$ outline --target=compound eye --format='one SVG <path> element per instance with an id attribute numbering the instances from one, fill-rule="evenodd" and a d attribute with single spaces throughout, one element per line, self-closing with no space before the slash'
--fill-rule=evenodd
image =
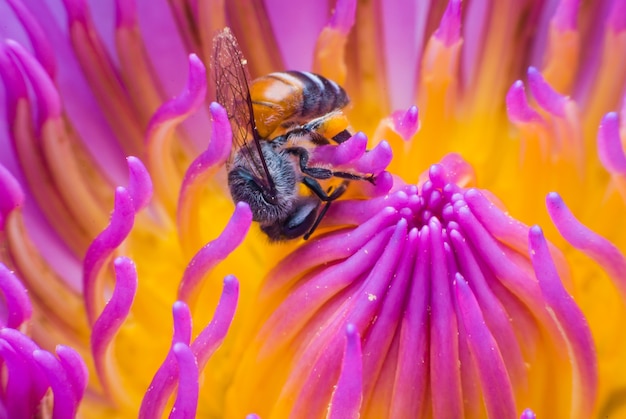
<path id="1" fill-rule="evenodd" d="M 308 232 L 315 222 L 317 217 L 317 210 L 319 203 L 315 201 L 308 201 L 308 200 L 299 204 L 285 221 L 282 226 L 282 235 L 287 239 L 297 238 Z"/>

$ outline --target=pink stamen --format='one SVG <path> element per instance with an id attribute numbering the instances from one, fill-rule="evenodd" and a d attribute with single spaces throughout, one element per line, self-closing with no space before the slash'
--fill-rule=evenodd
<path id="1" fill-rule="evenodd" d="M 601 162 L 608 171 L 614 174 L 621 174 L 626 175 L 626 154 L 621 143 L 619 122 L 617 113 L 612 112 L 605 115 L 601 122 L 597 138 L 598 144 L 598 154 Z"/>
<path id="2" fill-rule="evenodd" d="M 531 108 L 528 103 L 525 92 L 524 84 L 521 80 L 517 80 L 511 87 L 507 93 L 506 98 L 506 105 L 508 117 L 512 122 L 521 123 L 544 123 L 543 119 L 538 112 Z"/>
<path id="3" fill-rule="evenodd" d="M 88 372 L 87 367 L 81 357 L 73 348 L 59 344 L 56 348 L 56 353 L 62 366 L 67 374 L 67 378 L 71 386 L 75 400 L 80 401 L 83 397 L 88 384 Z"/>
<path id="4" fill-rule="evenodd" d="M 568 100 L 567 97 L 556 92 L 544 79 L 540 72 L 535 67 L 529 67 L 527 74 L 529 87 L 538 104 L 544 109 L 556 116 L 561 117 L 565 117 L 565 106 Z"/>
<path id="5" fill-rule="evenodd" d="M 189 54 L 189 74 L 186 86 L 182 93 L 164 104 L 159 108 L 152 118 L 147 129 L 146 140 L 147 145 L 155 141 L 155 137 L 163 135 L 163 130 L 168 130 L 179 124 L 183 120 L 190 114 L 194 112 L 204 104 L 207 86 L 206 81 L 206 68 L 198 56 L 194 54 Z"/>
<path id="6" fill-rule="evenodd" d="M 514 418 L 516 410 L 513 390 L 502 354 L 497 342 L 486 323 L 480 306 L 469 285 L 460 273 L 456 273 L 454 282 L 458 307 L 458 314 L 463 332 L 473 359 L 477 366 L 477 371 L 480 382 L 488 417 Z"/>
<path id="7" fill-rule="evenodd" d="M 363 398 L 363 380 L 361 343 L 361 339 L 358 332 L 353 324 L 348 324 L 346 328 L 346 341 L 340 375 L 334 391 L 332 395 L 328 413 L 326 417 L 330 419 L 357 418 L 360 416 L 360 410 Z"/>
<path id="8" fill-rule="evenodd" d="M 447 47 L 451 46 L 460 39 L 461 21 L 461 0 L 450 0 L 443 15 L 438 28 L 433 35 L 442 42 Z"/>
<path id="9" fill-rule="evenodd" d="M 572 31 L 576 30 L 577 24 L 577 16 L 580 3 L 580 0 L 561 0 L 552 19 L 556 28 L 560 31 Z"/>
<path id="10" fill-rule="evenodd" d="M 116 188 L 114 209 L 110 220 L 110 224 L 93 240 L 86 253 L 83 265 L 83 290 L 87 314 L 90 324 L 94 324 L 98 315 L 98 311 L 102 303 L 99 299 L 101 298 L 100 289 L 102 285 L 98 278 L 100 272 L 104 267 L 107 261 L 114 251 L 124 240 L 130 232 L 134 224 L 135 208 L 129 191 L 121 187 Z"/>
<path id="11" fill-rule="evenodd" d="M 128 190 L 136 212 L 137 212 L 146 207 L 149 203 L 152 197 L 152 181 L 149 173 L 143 164 L 138 158 L 131 156 L 126 158 L 129 171 L 129 183 Z"/>
<path id="12" fill-rule="evenodd" d="M 1 399 L 5 409 L 7 418 L 32 418 L 35 414 L 35 409 L 40 400 L 43 395 L 37 396 L 32 393 L 32 384 L 45 383 L 47 389 L 47 381 L 44 377 L 42 381 L 28 376 L 28 366 L 25 361 L 23 354 L 19 353 L 19 349 L 14 348 L 6 342 L 0 339 L 0 357 L 2 360 L 8 376 L 2 390 Z M 14 330 L 12 329 L 3 329 L 6 330 Z M 43 377 L 43 373 L 39 374 Z"/>
<path id="13" fill-rule="evenodd" d="M 29 299 L 27 290 L 17 277 L 0 261 L 0 290 L 2 293 L 7 317 L 0 319 L 0 328 L 5 327 L 14 329 L 18 329 L 22 324 L 30 319 L 32 314 L 32 306 Z"/>
<path id="14" fill-rule="evenodd" d="M 410 264 L 414 266 L 414 271 L 410 279 L 409 298 L 410 304 L 406 305 L 401 324 L 399 350 L 393 393 L 392 404 L 389 417 L 400 417 L 404 415 L 418 417 L 424 406 L 428 386 L 429 368 L 428 363 L 416 363 L 414 359 L 429 359 L 430 343 L 428 333 L 429 299 L 431 282 L 429 277 L 430 273 L 430 231 L 428 227 L 423 227 L 418 233 L 418 229 L 412 229 L 409 234 L 407 247 L 415 252 L 406 259 L 413 259 Z M 411 392 L 406 391 L 406 383 L 413 383 Z"/>
<path id="15" fill-rule="evenodd" d="M 170 393 L 176 384 L 180 374 L 175 371 L 178 365 L 174 351 L 174 345 L 181 343 L 188 346 L 191 340 L 192 326 L 192 318 L 188 305 L 181 301 L 176 301 L 173 306 L 174 331 L 171 344 L 170 349 L 164 361 L 153 377 L 152 381 L 145 394 L 140 409 L 139 418 L 147 418 L 160 417 L 166 405 Z"/>
<path id="16" fill-rule="evenodd" d="M 360 158 L 366 151 L 368 138 L 363 132 L 358 132 L 341 144 L 335 145 L 325 145 L 316 147 L 313 152 L 311 158 L 311 164 L 326 164 L 334 166 L 346 165 Z"/>
<path id="17" fill-rule="evenodd" d="M 7 393 L 7 400 L 16 402 L 18 405 L 20 400 L 30 400 L 35 404 L 39 402 L 44 396 L 49 386 L 48 381 L 33 355 L 34 351 L 40 349 L 31 339 L 17 330 L 9 328 L 0 329 L 1 358 L 4 360 L 9 368 L 9 377 L 12 381 L 7 384 L 7 388 L 11 391 L 21 395 L 23 397 L 14 399 Z"/>
<path id="18" fill-rule="evenodd" d="M 335 9 L 329 21 L 329 26 L 337 30 L 347 36 L 355 22 L 357 0 L 338 0 L 335 6 Z"/>
<path id="19" fill-rule="evenodd" d="M 575 394 L 580 394 L 575 399 L 572 411 L 579 413 L 583 417 L 591 417 L 597 392 L 598 379 L 597 362 L 595 351 L 594 341 L 584 315 L 574 300 L 565 290 L 557 272 L 542 231 L 537 225 L 529 229 L 529 252 L 535 272 L 545 300 L 556 318 L 573 355 L 572 360 L 575 364 L 573 385 Z"/>
<path id="20" fill-rule="evenodd" d="M 548 211 L 553 222 L 563 237 L 574 247 L 582 251 L 593 259 L 606 271 L 622 294 L 622 298 L 626 300 L 626 276 L 623 275 L 626 270 L 626 258 L 611 242 L 595 233 L 578 221 L 558 194 L 553 192 L 549 194 L 546 199 L 546 203 Z"/>
<path id="21" fill-rule="evenodd" d="M 195 356 L 190 347 L 184 343 L 180 342 L 174 344 L 173 349 L 176 358 L 178 369 L 178 388 L 176 400 L 169 416 L 170 419 L 183 419 L 195 417 L 197 408 L 199 388 L 199 371 Z"/>
<path id="22" fill-rule="evenodd" d="M 114 338 L 129 314 L 137 288 L 137 273 L 134 263 L 126 257 L 118 257 L 114 263 L 116 281 L 112 296 L 93 325 L 91 337 L 91 349 L 97 373 L 107 394 L 115 390 L 111 387 L 117 383 L 111 382 L 112 369 L 108 361 L 107 352 L 110 348 Z"/>
<path id="23" fill-rule="evenodd" d="M 7 218 L 11 212 L 22 206 L 24 199 L 24 193 L 18 181 L 4 166 L 0 164 L 0 228 L 3 228 Z"/>
<path id="24" fill-rule="evenodd" d="M 41 350 L 34 350 L 33 356 L 44 372 L 49 382 L 53 393 L 54 399 L 52 415 L 53 419 L 74 419 L 78 406 L 78 400 L 75 399 L 71 384 L 63 367 L 59 361 L 49 352 Z"/>
<path id="25" fill-rule="evenodd" d="M 430 295 L 431 312 L 430 333 L 430 383 L 432 388 L 439 391 L 432 391 L 432 401 L 433 415 L 439 417 L 463 417 L 463 400 L 460 371 L 457 365 L 459 357 L 458 342 L 458 327 L 454 310 L 449 280 L 450 273 L 447 268 L 442 237 L 442 226 L 436 218 L 432 218 L 428 225 L 430 231 L 431 261 L 431 270 L 430 277 L 432 289 Z"/>
<path id="26" fill-rule="evenodd" d="M 420 126 L 418 109 L 416 106 L 412 106 L 406 111 L 397 111 L 392 114 L 392 118 L 394 123 L 394 129 L 405 141 L 409 141 L 417 132 Z"/>
<path id="27" fill-rule="evenodd" d="M 178 296 L 179 300 L 187 302 L 188 304 L 201 280 L 204 277 L 210 272 L 233 251 L 239 246 L 246 236 L 252 221 L 252 214 L 249 207 L 246 203 L 238 202 L 232 217 L 218 238 L 210 242 L 197 252 L 187 267 L 180 284 Z"/>
<path id="28" fill-rule="evenodd" d="M 190 346 L 197 362 L 198 370 L 202 371 L 208 360 L 224 339 L 232 321 L 237 304 L 239 293 L 239 283 L 234 276 L 227 276 L 224 280 L 224 285 L 221 297 L 212 320 L 199 334 Z M 178 375 L 175 354 L 173 357 L 173 348 L 178 342 L 173 342 L 171 351 L 155 375 L 143 399 L 139 414 L 140 419 L 160 417 L 170 395 L 175 387 Z M 175 327 L 174 339 L 189 337 L 190 326 L 188 309 L 185 305 L 177 303 L 174 307 Z"/>

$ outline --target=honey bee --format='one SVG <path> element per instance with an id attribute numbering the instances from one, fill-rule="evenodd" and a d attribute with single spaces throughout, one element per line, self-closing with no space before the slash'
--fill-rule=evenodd
<path id="1" fill-rule="evenodd" d="M 310 151 L 317 146 L 330 143 L 329 138 L 338 143 L 349 139 L 348 122 L 342 110 L 350 102 L 346 93 L 338 84 L 321 76 L 306 72 L 293 71 L 273 73 L 259 78 L 249 83 L 246 61 L 233 34 L 227 27 L 213 39 L 212 68 L 216 85 L 216 100 L 226 109 L 233 132 L 233 151 L 227 165 L 229 188 L 234 202 L 246 202 L 250 207 L 254 219 L 272 242 L 302 237 L 307 240 L 318 226 L 331 204 L 344 193 L 350 180 L 364 180 L 374 183 L 374 175 L 365 176 L 309 165 Z M 318 181 L 333 178 L 344 179 L 337 187 L 325 190 Z M 307 188 L 311 193 L 301 192 L 301 184 Z"/>

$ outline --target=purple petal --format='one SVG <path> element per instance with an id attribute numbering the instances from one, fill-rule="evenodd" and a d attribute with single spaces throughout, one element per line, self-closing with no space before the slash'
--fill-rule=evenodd
<path id="1" fill-rule="evenodd" d="M 8 0 L 7 2 L 17 16 L 27 35 L 32 46 L 36 59 L 51 79 L 54 79 L 56 71 L 56 65 L 52 48 L 49 41 L 37 20 L 28 10 L 21 1 L 13 0 Z"/>
<path id="2" fill-rule="evenodd" d="M 346 328 L 346 342 L 340 375 L 328 408 L 329 410 L 326 417 L 330 419 L 355 418 L 359 418 L 360 414 L 360 410 L 363 398 L 363 381 L 361 340 L 358 332 L 353 324 L 349 324 Z"/>
<path id="3" fill-rule="evenodd" d="M 626 270 L 626 258 L 611 242 L 595 233 L 578 221 L 567 207 L 561 197 L 556 193 L 549 193 L 546 199 L 548 211 L 553 222 L 563 237 L 574 247 L 584 252 L 598 263 L 607 273 L 612 279 L 622 294 L 622 298 L 626 299 L 626 276 L 623 275 Z"/>
<path id="4" fill-rule="evenodd" d="M 197 408 L 199 388 L 199 371 L 195 356 L 190 347 L 184 343 L 179 342 L 174 345 L 173 350 L 177 362 L 179 374 L 179 382 L 176 400 L 169 416 L 172 419 L 182 419 L 195 417 Z"/>
<path id="5" fill-rule="evenodd" d="M 621 32 L 626 30 L 626 2 L 622 0 L 614 0 L 607 20 L 607 24 L 616 32 Z"/>
<path id="6" fill-rule="evenodd" d="M 626 154 L 623 148 L 620 136 L 620 130 L 618 116 L 614 111 L 605 115 L 600 125 L 597 138 L 598 144 L 598 154 L 601 162 L 608 171 L 615 174 L 622 174 L 626 175 Z"/>
<path id="7" fill-rule="evenodd" d="M 37 128 L 40 129 L 43 124 L 47 119 L 51 118 L 55 119 L 61 117 L 61 100 L 54 84 L 44 69 L 36 59 L 32 56 L 20 45 L 8 39 L 7 44 L 9 52 L 13 58 L 19 61 L 29 80 L 36 98 L 37 106 Z"/>
<path id="8" fill-rule="evenodd" d="M 530 409 L 528 408 L 524 410 L 520 416 L 520 419 L 536 419 L 536 414 Z"/>
<path id="9" fill-rule="evenodd" d="M 5 41 L 0 44 L 0 76 L 4 82 L 5 105 L 7 114 L 7 121 L 15 121 L 17 114 L 17 106 L 20 100 L 28 100 L 26 83 L 18 66 L 9 54 L 9 49 Z"/>
<path id="10" fill-rule="evenodd" d="M 528 81 L 529 87 L 538 104 L 543 108 L 556 116 L 561 117 L 565 117 L 565 106 L 568 99 L 564 96 L 556 92 L 544 79 L 540 72 L 535 67 L 529 67 L 528 72 Z"/>
<path id="11" fill-rule="evenodd" d="M 137 5 L 135 0 L 129 1 L 119 0 L 115 0 L 115 16 L 116 28 L 124 27 L 133 28 L 137 23 Z"/>
<path id="12" fill-rule="evenodd" d="M 218 238 L 208 243 L 196 253 L 187 267 L 179 286 L 178 299 L 189 303 L 194 296 L 194 292 L 202 279 L 209 272 L 239 246 L 246 236 L 252 221 L 252 214 L 249 207 L 246 203 L 238 202 L 232 217 Z"/>
<path id="13" fill-rule="evenodd" d="M 451 46 L 460 39 L 461 21 L 461 0 L 450 0 L 443 15 L 438 28 L 433 35 L 442 42 L 447 47 Z"/>
<path id="14" fill-rule="evenodd" d="M 72 384 L 68 379 L 67 375 L 62 365 L 51 353 L 41 350 L 37 350 L 33 352 L 33 356 L 42 368 L 48 378 L 54 397 L 53 410 L 52 415 L 53 419 L 73 419 L 77 410 L 78 402 L 74 397 Z"/>
<path id="15" fill-rule="evenodd" d="M 524 85 L 522 81 L 518 80 L 510 88 L 506 96 L 506 104 L 508 117 L 512 122 L 521 123 L 543 123 L 544 121 L 542 117 L 533 109 L 529 105 L 526 97 Z"/>
<path id="16" fill-rule="evenodd" d="M 7 218 L 12 211 L 22 206 L 24 199 L 24 193 L 18 181 L 4 166 L 0 164 L 0 228 L 4 229 L 4 224 Z"/>
<path id="17" fill-rule="evenodd" d="M 7 314 L 6 322 L 0 318 L 0 327 L 6 327 L 16 329 L 20 327 L 23 323 L 31 318 L 32 312 L 32 307 L 29 299 L 27 290 L 19 280 L 4 264 L 0 262 L 0 290 L 2 293 L 3 300 L 6 305 L 5 309 Z"/>
<path id="18" fill-rule="evenodd" d="M 88 372 L 87 367 L 81 356 L 73 348 L 59 344 L 56 348 L 56 354 L 67 375 L 68 380 L 71 385 L 74 397 L 77 402 L 81 402 L 88 383 Z"/>
<path id="19" fill-rule="evenodd" d="M 547 304 L 556 318 L 566 341 L 573 361 L 574 379 L 572 380 L 573 392 L 576 396 L 573 400 L 572 411 L 583 417 L 591 417 L 597 392 L 598 379 L 597 362 L 594 341 L 584 315 L 573 299 L 564 288 L 557 272 L 542 231 L 537 225 L 529 230 L 529 252 L 537 278 Z"/>
<path id="20" fill-rule="evenodd" d="M 459 311 L 458 315 L 464 331 L 463 335 L 467 340 L 480 379 L 485 406 L 489 417 L 498 418 L 514 417 L 516 412 L 513 390 L 507 372 L 503 358 L 497 343 L 486 324 L 482 314 L 481 308 L 464 278 L 458 272 L 455 277 L 456 298 Z"/>
<path id="21" fill-rule="evenodd" d="M 101 294 L 99 288 L 101 285 L 99 279 L 99 274 L 108 259 L 116 248 L 120 245 L 130 232 L 134 224 L 134 205 L 130 194 L 128 190 L 121 187 L 117 187 L 115 195 L 115 207 L 111 217 L 110 223 L 91 244 L 88 249 L 85 256 L 84 263 L 83 284 L 85 304 L 90 324 L 94 323 L 99 312 Z"/>
<path id="22" fill-rule="evenodd" d="M 123 257 L 119 257 L 114 261 L 115 275 L 115 287 L 112 295 L 98 318 L 93 325 L 91 337 L 91 345 L 93 357 L 96 368 L 100 381 L 105 388 L 106 393 L 112 391 L 112 386 L 110 374 L 111 370 L 107 357 L 107 352 L 113 339 L 126 319 L 128 315 L 135 296 L 137 285 L 137 275 L 135 265 L 129 258 Z"/>
<path id="23" fill-rule="evenodd" d="M 557 8 L 552 21 L 557 29 L 560 31 L 576 31 L 578 10 L 580 5 L 580 0 L 561 0 Z"/>
<path id="24" fill-rule="evenodd" d="M 144 165 L 138 158 L 131 156 L 127 157 L 127 161 L 129 172 L 129 183 L 128 190 L 132 200 L 136 213 L 147 206 L 151 199 L 152 195 L 152 183 L 150 175 Z"/>

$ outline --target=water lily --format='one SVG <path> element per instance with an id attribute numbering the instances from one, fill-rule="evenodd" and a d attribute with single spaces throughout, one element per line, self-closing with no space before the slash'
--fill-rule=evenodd
<path id="1" fill-rule="evenodd" d="M 626 295 L 626 159 L 622 139 L 626 134 L 626 62 L 626 2 L 498 2 L 491 6 L 478 2 L 276 2 L 109 2 L 8 0 L 1 5 L 0 75 L 3 81 L 0 145 L 0 274 L 2 382 L 0 416 L 50 414 L 56 417 L 158 417 L 168 412 L 174 417 L 457 417 L 615 417 L 624 412 L 625 335 L 621 327 Z M 352 181 L 346 195 L 332 205 L 312 239 L 269 244 L 245 203 L 232 203 L 226 183 L 226 163 L 231 151 L 232 130 L 224 108 L 215 102 L 210 66 L 213 35 L 228 25 L 237 36 L 252 77 L 286 69 L 313 70 L 343 85 L 353 101 L 347 112 L 354 135 L 344 143 L 318 147 L 312 159 L 318 163 L 376 176 L 376 185 Z"/>

